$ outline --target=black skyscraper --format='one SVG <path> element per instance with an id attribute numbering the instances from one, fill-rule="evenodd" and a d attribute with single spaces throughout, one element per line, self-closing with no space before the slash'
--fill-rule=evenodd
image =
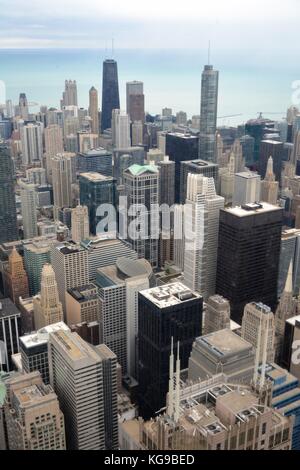
<path id="1" fill-rule="evenodd" d="M 102 104 L 101 127 L 101 131 L 111 128 L 112 110 L 115 109 L 120 109 L 120 108 L 118 80 L 117 61 L 110 59 L 103 61 L 103 70 L 102 93 Z"/>
<path id="2" fill-rule="evenodd" d="M 18 236 L 16 209 L 14 186 L 14 171 L 13 162 L 10 156 L 8 147 L 0 144 L 0 243 L 17 240 Z"/>
<path id="3" fill-rule="evenodd" d="M 156 412 L 166 405 L 166 397 L 168 389 L 169 365 L 169 359 L 171 348 L 171 338 L 173 337 L 175 343 L 180 340 L 180 351 L 181 369 L 187 368 L 193 342 L 195 338 L 202 334 L 201 328 L 202 320 L 202 296 L 191 291 L 181 283 L 171 283 L 164 286 L 146 290 L 139 293 L 138 308 L 138 352 L 139 356 L 138 363 L 138 380 L 139 384 L 138 397 L 140 415 L 147 419 L 154 416 Z"/>
<path id="4" fill-rule="evenodd" d="M 283 213 L 281 208 L 264 203 L 259 204 L 248 204 L 242 207 L 220 210 L 219 242 L 216 287 L 216 291 L 228 299 L 231 304 L 231 318 L 241 324 L 245 304 L 252 301 L 260 301 L 274 309 L 277 301 L 277 285 L 280 249 L 282 220 Z"/>

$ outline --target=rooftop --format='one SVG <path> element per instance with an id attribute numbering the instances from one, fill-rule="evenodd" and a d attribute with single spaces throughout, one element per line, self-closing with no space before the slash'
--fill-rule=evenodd
<path id="1" fill-rule="evenodd" d="M 88 172 L 84 173 L 80 173 L 80 175 L 79 176 L 84 178 L 92 182 L 115 181 L 113 180 L 115 179 L 111 176 L 106 176 L 100 173 L 94 172 Z"/>
<path id="2" fill-rule="evenodd" d="M 160 308 L 165 308 L 185 302 L 187 302 L 193 299 L 198 299 L 202 298 L 201 295 L 191 290 L 186 286 L 180 282 L 175 282 L 173 283 L 165 284 L 165 285 L 152 288 L 141 291 L 140 294 L 149 300 L 153 303 Z"/>
<path id="3" fill-rule="evenodd" d="M 184 165 L 190 165 L 200 167 L 218 167 L 218 165 L 216 163 L 202 160 L 200 159 L 195 159 L 197 160 L 182 161 L 181 164 Z"/>
<path id="4" fill-rule="evenodd" d="M 47 343 L 49 338 L 49 334 L 60 330 L 70 331 L 68 326 L 63 322 L 59 322 L 54 324 L 46 326 L 42 328 L 36 332 L 20 337 L 20 341 L 27 349 L 33 347 Z"/>
<path id="5" fill-rule="evenodd" d="M 201 345 L 209 349 L 216 355 L 224 357 L 238 353 L 242 351 L 252 350 L 252 345 L 248 342 L 229 329 L 224 329 L 196 338 L 196 344 Z"/>
<path id="6" fill-rule="evenodd" d="M 147 165 L 143 165 L 133 164 L 126 170 L 125 171 L 130 173 L 134 176 L 139 176 L 143 174 L 148 172 L 151 173 L 156 174 L 159 172 L 158 168 L 154 165 L 149 164 Z"/>
<path id="7" fill-rule="evenodd" d="M 276 211 L 282 211 L 282 208 L 278 206 L 275 206 L 265 202 L 260 202 L 258 203 L 249 203 L 242 206 L 237 206 L 229 208 L 223 209 L 224 212 L 230 213 L 238 217 L 242 217 L 251 216 L 251 215 L 264 213 Z"/>
<path id="8" fill-rule="evenodd" d="M 0 299 L 0 319 L 2 316 L 2 318 L 15 315 L 20 316 L 20 312 L 18 308 L 16 306 L 11 300 L 10 298 L 2 298 L 4 299 Z"/>

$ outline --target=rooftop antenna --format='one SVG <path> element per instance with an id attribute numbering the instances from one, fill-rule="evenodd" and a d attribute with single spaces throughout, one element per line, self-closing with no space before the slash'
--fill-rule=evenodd
<path id="1" fill-rule="evenodd" d="M 210 65 L 210 54 L 211 50 L 210 52 L 211 46 L 210 40 L 209 39 L 208 46 L 208 65 Z"/>
<path id="2" fill-rule="evenodd" d="M 174 412 L 174 361 L 173 340 L 173 336 L 171 339 L 171 351 L 169 361 L 169 385 L 168 402 L 167 413 L 169 417 L 172 417 Z"/>

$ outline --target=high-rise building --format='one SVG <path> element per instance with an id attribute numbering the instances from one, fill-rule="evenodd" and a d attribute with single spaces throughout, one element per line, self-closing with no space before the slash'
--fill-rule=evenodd
<path id="1" fill-rule="evenodd" d="M 138 165 L 136 164 L 131 166 L 123 172 L 124 185 L 125 187 L 124 192 L 127 198 L 128 214 L 120 214 L 120 228 L 121 234 L 124 228 L 122 222 L 126 225 L 127 231 L 127 240 L 131 246 L 138 254 L 139 258 L 146 258 L 154 268 L 158 265 L 158 249 L 159 227 L 159 212 L 158 208 L 159 198 L 159 169 L 154 165 Z"/>
<path id="2" fill-rule="evenodd" d="M 25 121 L 28 120 L 29 115 L 29 111 L 27 98 L 25 93 L 20 93 L 19 98 L 19 109 L 21 118 Z"/>
<path id="3" fill-rule="evenodd" d="M 165 156 L 164 159 L 156 163 L 159 170 L 159 205 L 166 204 L 170 207 L 175 203 L 175 163 L 168 158 L 170 157 Z"/>
<path id="4" fill-rule="evenodd" d="M 72 209 L 71 221 L 72 235 L 72 240 L 77 243 L 79 243 L 83 240 L 89 239 L 89 219 L 88 208 L 85 206 L 78 205 L 76 208 Z"/>
<path id="5" fill-rule="evenodd" d="M 263 356 L 266 348 L 266 359 L 269 363 L 274 361 L 275 328 L 274 315 L 270 308 L 260 302 L 252 302 L 245 305 L 242 323 L 241 337 L 253 345 L 258 354 L 258 359 L 259 363 L 263 363 Z"/>
<path id="6" fill-rule="evenodd" d="M 273 165 L 275 177 L 278 182 L 282 181 L 281 180 L 282 162 L 283 162 L 284 152 L 283 143 L 276 140 L 267 139 L 265 140 L 261 140 L 260 144 L 259 165 L 260 169 L 260 173 L 262 176 L 266 174 L 269 157 L 271 156 L 273 160 Z"/>
<path id="7" fill-rule="evenodd" d="M 102 103 L 101 126 L 102 133 L 107 129 L 111 128 L 112 113 L 113 109 L 120 109 L 119 91 L 118 80 L 117 61 L 110 59 L 106 59 L 103 63 L 102 95 Z"/>
<path id="8" fill-rule="evenodd" d="M 62 102 L 61 101 L 62 106 L 76 106 L 78 105 L 77 92 L 77 87 L 76 80 L 65 80 L 65 89 L 63 93 Z"/>
<path id="9" fill-rule="evenodd" d="M 53 190 L 54 204 L 55 208 L 70 207 L 72 206 L 72 172 L 73 174 L 72 162 L 74 154 L 67 152 L 63 152 L 65 153 L 58 154 L 51 159 L 52 171 Z"/>
<path id="10" fill-rule="evenodd" d="M 130 118 L 131 122 L 140 121 L 138 122 L 144 123 L 145 119 L 145 102 L 143 88 L 143 82 L 138 81 L 126 82 L 126 111 Z"/>
<path id="11" fill-rule="evenodd" d="M 105 176 L 99 173 L 91 172 L 87 173 L 81 173 L 79 178 L 80 194 L 80 205 L 88 207 L 90 231 L 93 235 L 107 231 L 110 227 L 101 226 L 101 222 L 105 220 L 107 208 L 105 212 L 101 213 L 101 205 L 110 205 L 115 208 L 116 206 L 117 195 L 116 190 L 116 179 L 110 176 Z M 115 224 L 113 231 L 117 230 L 116 221 L 112 219 L 113 214 L 109 214 L 109 224 Z"/>
<path id="12" fill-rule="evenodd" d="M 41 122 L 37 122 L 33 123 L 29 122 L 29 123 L 22 126 L 20 130 L 21 137 L 22 159 L 22 164 L 27 165 L 37 161 L 42 161 L 43 153 L 43 125 Z"/>
<path id="13" fill-rule="evenodd" d="M 64 418 L 59 405 L 58 399 L 51 386 L 44 384 L 39 372 L 31 372 L 33 373 L 18 375 L 8 379 L 5 383 L 7 390 L 5 408 L 5 414 L 7 427 L 9 450 L 66 450 Z"/>
<path id="14" fill-rule="evenodd" d="M 117 180 L 117 184 L 123 184 L 123 172 L 133 164 L 143 165 L 145 158 L 145 152 L 143 147 L 139 146 L 131 147 L 120 149 L 114 149 L 113 154 L 113 175 Z"/>
<path id="15" fill-rule="evenodd" d="M 131 138 L 132 146 L 141 145 L 143 145 L 143 141 L 144 127 L 143 123 L 140 121 L 134 121 L 131 126 Z"/>
<path id="16" fill-rule="evenodd" d="M 199 143 L 199 158 L 203 160 L 215 162 L 216 160 L 215 149 L 217 116 L 218 94 L 218 86 L 219 72 L 213 69 L 213 65 L 205 65 L 204 70 L 202 73 L 201 90 L 200 128 Z"/>
<path id="17" fill-rule="evenodd" d="M 19 298 L 21 297 L 25 298 L 29 296 L 28 279 L 27 274 L 24 268 L 23 258 L 17 251 L 15 247 L 14 247 L 8 259 L 8 263 L 3 272 L 3 277 L 5 294 L 10 297 L 13 302 L 17 305 L 19 304 Z"/>
<path id="18" fill-rule="evenodd" d="M 77 132 L 78 142 L 78 151 L 81 153 L 85 153 L 92 149 L 95 149 L 99 147 L 99 138 L 98 134 L 94 134 L 89 132 L 89 131 L 84 130 L 82 131 Z"/>
<path id="19" fill-rule="evenodd" d="M 21 330 L 21 315 L 19 310 L 9 298 L 5 298 L 0 300 L 0 336 L 1 348 L 0 361 L 1 369 L 5 371 L 10 371 L 14 369 L 11 358 L 12 354 L 17 354 L 19 351 L 19 338 Z"/>
<path id="20" fill-rule="evenodd" d="M 224 296 L 230 301 L 232 319 L 240 323 L 242 317 L 245 304 L 254 301 L 262 302 L 274 310 L 277 300 L 277 285 L 280 251 L 281 233 L 283 210 L 279 207 L 264 203 L 250 204 L 240 207 L 225 209 L 220 211 L 219 239 L 217 273 L 216 292 Z"/>
<path id="21" fill-rule="evenodd" d="M 117 385 L 116 358 L 105 345 L 94 347 L 85 342 L 77 333 L 69 333 L 61 330 L 50 334 L 49 349 L 50 381 L 59 399 L 65 419 L 67 434 L 67 448 L 71 450 L 93 450 L 118 449 L 117 391 Z"/>
<path id="22" fill-rule="evenodd" d="M 173 337 L 175 343 L 180 340 L 180 361 L 184 369 L 188 366 L 188 361 L 193 342 L 197 336 L 201 335 L 202 315 L 202 297 L 198 294 L 189 290 L 183 283 L 175 282 L 163 286 L 149 289 L 140 292 L 138 298 L 138 379 L 139 383 L 138 396 L 140 415 L 146 418 L 152 417 L 165 405 L 166 395 L 168 389 L 169 375 L 169 358 L 171 350 L 171 338 Z"/>
<path id="23" fill-rule="evenodd" d="M 45 128 L 44 136 L 45 138 L 45 145 L 46 163 L 47 177 L 48 183 L 52 183 L 52 166 L 51 159 L 64 151 L 63 142 L 63 134 L 61 126 L 57 124 L 52 124 Z"/>
<path id="24" fill-rule="evenodd" d="M 10 156 L 8 147 L 1 145 L 0 148 L 0 243 L 18 240 L 18 230 L 17 223 L 16 206 L 14 186 L 14 167 L 13 162 Z"/>
<path id="25" fill-rule="evenodd" d="M 98 98 L 98 92 L 95 87 L 92 87 L 89 92 L 89 114 L 92 120 L 92 129 L 91 129 L 93 134 L 99 134 L 99 119 Z"/>
<path id="26" fill-rule="evenodd" d="M 26 179 L 29 183 L 34 184 L 41 186 L 43 186 L 47 184 L 46 176 L 46 172 L 44 168 L 34 167 L 36 168 L 31 168 L 26 170 Z"/>
<path id="27" fill-rule="evenodd" d="M 186 126 L 187 124 L 187 116 L 186 112 L 182 111 L 178 111 L 180 112 L 176 113 L 176 124 L 179 126 Z"/>
<path id="28" fill-rule="evenodd" d="M 103 148 L 98 148 L 89 150 L 83 153 L 78 153 L 76 159 L 76 164 L 78 173 L 95 172 L 100 173 L 105 176 L 112 176 L 112 153 L 108 151 Z"/>
<path id="29" fill-rule="evenodd" d="M 21 206 L 23 226 L 23 234 L 25 239 L 29 239 L 38 236 L 37 219 L 37 204 L 36 185 L 27 182 L 23 180 L 19 180 L 20 191 L 21 201 Z"/>
<path id="30" fill-rule="evenodd" d="M 98 290 L 96 285 L 91 283 L 87 285 L 83 286 L 76 287 L 68 289 L 66 296 L 66 318 L 68 326 L 76 325 L 82 323 L 88 323 L 99 322 L 100 318 L 100 302 L 99 298 L 97 294 Z"/>
<path id="31" fill-rule="evenodd" d="M 293 272 L 293 291 L 294 295 L 299 295 L 300 283 L 300 262 L 299 264 L 300 256 L 300 229 L 287 229 L 282 231 L 281 242 L 280 260 L 279 264 L 278 287 L 278 299 L 280 296 L 284 289 L 286 282 L 287 276 L 291 262 L 292 262 Z"/>
<path id="32" fill-rule="evenodd" d="M 215 293 L 217 261 L 218 233 L 219 229 L 219 217 L 220 209 L 224 209 L 224 198 L 216 194 L 214 182 L 213 178 L 208 178 L 195 174 L 188 174 L 186 208 L 184 225 L 185 225 L 184 268 L 184 281 L 189 288 L 198 292 L 203 296 L 204 300 Z"/>
<path id="33" fill-rule="evenodd" d="M 275 175 L 273 171 L 273 161 L 272 157 L 269 157 L 267 165 L 267 169 L 266 171 L 265 178 L 261 183 L 261 200 L 269 203 L 275 205 L 277 204 L 278 198 L 279 184 L 275 179 Z"/>
<path id="34" fill-rule="evenodd" d="M 62 304 L 59 299 L 57 283 L 54 270 L 50 264 L 45 264 L 42 269 L 41 282 L 41 291 L 33 299 L 35 328 L 40 329 L 46 326 L 63 321 L 63 313 Z"/>
<path id="35" fill-rule="evenodd" d="M 232 206 L 242 206 L 246 204 L 253 203 L 260 201 L 260 190 L 261 180 L 260 176 L 256 173 L 248 171 L 249 172 L 244 172 L 236 173 L 234 177 L 234 184 L 233 199 Z"/>
<path id="36" fill-rule="evenodd" d="M 66 304 L 65 296 L 68 289 L 74 287 L 85 285 L 89 284 L 88 252 L 84 248 L 76 244 L 68 242 L 64 242 L 51 248 L 51 264 L 54 270 L 59 294 L 59 299 L 63 306 L 65 312 Z"/>
<path id="37" fill-rule="evenodd" d="M 29 286 L 29 291 L 32 296 L 37 294 L 40 290 L 41 274 L 43 266 L 47 263 L 50 263 L 50 245 L 49 240 L 42 240 L 36 239 L 24 244 L 24 263 L 26 271 L 28 276 Z"/>
<path id="38" fill-rule="evenodd" d="M 187 179 L 189 173 L 197 174 L 201 174 L 208 178 L 214 178 L 215 186 L 217 189 L 218 185 L 218 165 L 215 163 L 197 159 L 198 160 L 184 161 L 180 162 L 180 203 L 183 204 L 185 203 L 187 194 Z"/>
<path id="39" fill-rule="evenodd" d="M 59 323 L 48 325 L 37 331 L 33 331 L 19 338 L 20 347 L 21 361 L 23 372 L 28 374 L 37 370 L 41 375 L 43 381 L 46 385 L 50 383 L 49 370 L 48 350 L 49 334 L 56 331 L 61 330 L 69 331 L 68 325 L 60 321 Z"/>
<path id="40" fill-rule="evenodd" d="M 130 147 L 131 143 L 130 136 L 130 121 L 129 116 L 125 112 L 115 108 L 112 112 L 112 144 L 114 148 L 125 148 Z"/>
<path id="41" fill-rule="evenodd" d="M 264 138 L 265 134 L 270 132 L 274 132 L 274 125 L 275 125 L 274 121 L 260 117 L 257 119 L 252 119 L 248 121 L 245 125 L 245 130 L 246 134 L 253 138 L 254 138 L 254 162 L 258 162 L 260 154 L 260 146 L 261 142 Z M 271 154 L 273 153 L 268 153 L 266 160 Z M 265 173 L 265 167 L 262 174 L 263 176 Z M 266 162 L 267 164 L 267 159 Z"/>
<path id="42" fill-rule="evenodd" d="M 230 304 L 228 300 L 221 296 L 216 294 L 209 297 L 206 302 L 205 305 L 204 331 L 204 335 L 217 331 L 230 328 Z"/>

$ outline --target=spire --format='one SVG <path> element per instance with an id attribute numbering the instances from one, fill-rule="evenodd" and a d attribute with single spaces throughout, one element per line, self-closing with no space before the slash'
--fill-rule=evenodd
<path id="1" fill-rule="evenodd" d="M 273 169 L 273 160 L 272 156 L 270 156 L 267 163 L 267 167 L 265 176 L 265 180 L 271 181 L 275 181 L 275 177 Z"/>
<path id="2" fill-rule="evenodd" d="M 293 266 L 292 259 L 290 262 L 288 271 L 285 285 L 284 292 L 287 293 L 293 293 Z"/>
<path id="3" fill-rule="evenodd" d="M 177 424 L 179 418 L 180 396 L 180 368 L 179 345 L 179 340 L 177 343 L 177 351 L 176 370 L 176 380 L 175 399 L 174 419 L 174 420 Z"/>
<path id="4" fill-rule="evenodd" d="M 171 350 L 169 362 L 169 385 L 168 402 L 167 413 L 169 417 L 172 417 L 174 412 L 174 364 L 173 343 L 173 336 L 171 339 Z"/>

